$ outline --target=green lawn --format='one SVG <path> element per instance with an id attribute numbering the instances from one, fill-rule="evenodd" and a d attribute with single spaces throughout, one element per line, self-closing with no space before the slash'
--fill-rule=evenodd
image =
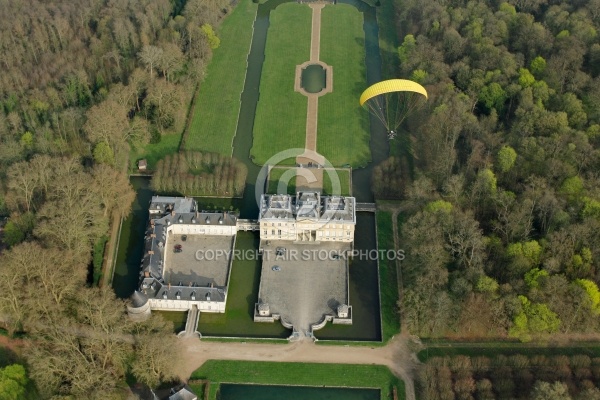
<path id="1" fill-rule="evenodd" d="M 380 284 L 381 296 L 382 319 L 383 341 L 385 342 L 400 331 L 400 318 L 397 304 L 398 298 L 398 292 L 397 277 L 395 261 L 382 257 L 379 261 Z M 376 215 L 377 223 L 378 249 L 383 250 L 394 249 L 394 244 L 392 220 L 392 213 L 379 211 Z"/>
<path id="2" fill-rule="evenodd" d="M 333 92 L 319 98 L 318 135 L 317 150 L 335 166 L 348 163 L 355 167 L 364 165 L 371 160 L 369 145 L 370 138 L 368 120 L 368 114 L 359 105 L 358 101 L 361 93 L 366 87 L 366 76 L 363 19 L 362 15 L 355 7 L 345 4 L 327 5 L 323 10 L 322 15 L 320 60 L 333 67 Z"/>
<path id="3" fill-rule="evenodd" d="M 246 74 L 247 58 L 249 51 L 257 5 L 250 0 L 241 0 L 231 15 L 225 19 L 217 34 L 221 40 L 221 46 L 214 51 L 212 60 L 208 66 L 206 74 L 198 92 L 185 146 L 186 150 L 200 150 L 230 155 L 232 151 L 232 142 L 235 135 L 240 105 L 240 98 Z"/>
<path id="4" fill-rule="evenodd" d="M 262 71 L 260 85 L 260 95 L 257 107 L 253 133 L 253 145 L 251 152 L 256 164 L 262 165 L 272 156 L 281 151 L 292 148 L 304 148 L 305 144 L 307 103 L 307 98 L 294 91 L 295 70 L 297 65 L 309 60 L 310 56 L 311 27 L 312 15 L 311 10 L 307 5 L 294 3 L 286 3 L 278 6 L 271 14 L 265 52 L 265 59 Z"/>
<path id="5" fill-rule="evenodd" d="M 323 173 L 324 178 L 323 189 L 323 195 L 339 194 L 343 196 L 347 196 L 351 195 L 350 184 L 350 174 L 349 170 L 343 169 L 336 169 L 335 172 L 339 178 L 341 193 L 333 193 L 331 177 L 326 170 Z M 283 179 L 288 182 L 287 189 L 287 194 L 295 194 L 296 190 L 295 179 L 294 180 L 295 173 L 291 174 L 289 173 L 295 168 L 273 168 L 270 172 L 268 187 L 268 193 L 276 194 L 279 181 L 284 173 L 287 173 L 286 177 L 291 177 L 291 179 Z M 330 173 L 334 173 L 332 169 Z"/>
<path id="6" fill-rule="evenodd" d="M 198 325 L 198 331 L 204 336 L 244 337 L 265 338 L 287 338 L 292 332 L 283 327 L 279 321 L 272 323 L 254 323 L 253 318 L 253 310 L 258 298 L 261 264 L 260 260 L 239 259 L 234 260 L 228 287 L 228 295 L 226 307 L 226 312 L 222 314 L 202 313 Z M 239 232 L 236 239 L 236 249 L 253 256 L 258 246 L 258 235 L 250 232 Z"/>
<path id="7" fill-rule="evenodd" d="M 159 143 L 152 144 L 148 144 L 140 148 L 132 149 L 130 156 L 130 166 L 131 170 L 136 171 L 137 169 L 137 162 L 141 159 L 146 159 L 148 163 L 148 169 L 152 170 L 158 161 L 167 155 L 175 153 L 178 151 L 181 139 L 181 135 L 177 134 L 167 134 L 169 135 L 164 135 Z"/>
<path id="8" fill-rule="evenodd" d="M 191 379 L 208 379 L 211 385 L 209 399 L 216 399 L 219 384 L 223 382 L 232 383 L 244 383 L 290 385 L 379 388 L 381 392 L 381 399 L 391 399 L 392 386 L 396 386 L 399 399 L 404 399 L 405 391 L 403 382 L 395 377 L 387 367 L 372 365 L 313 364 L 309 363 L 289 363 L 234 361 L 221 361 L 209 360 L 200 368 L 192 373 Z"/>

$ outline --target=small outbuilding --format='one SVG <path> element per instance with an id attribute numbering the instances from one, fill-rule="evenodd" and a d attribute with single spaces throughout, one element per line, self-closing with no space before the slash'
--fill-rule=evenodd
<path id="1" fill-rule="evenodd" d="M 259 303 L 258 306 L 258 312 L 260 316 L 269 316 L 270 314 L 270 309 L 269 304 L 265 303 Z"/>
<path id="2" fill-rule="evenodd" d="M 349 307 L 345 304 L 342 304 L 338 306 L 337 310 L 338 318 L 348 318 L 349 311 Z"/>
<path id="3" fill-rule="evenodd" d="M 168 398 L 168 400 L 198 400 L 198 399 L 197 395 L 192 392 L 191 388 L 187 385 L 184 385 L 171 389 L 171 394 Z"/>
<path id="4" fill-rule="evenodd" d="M 138 170 L 143 171 L 147 170 L 147 161 L 146 159 L 142 159 L 138 161 Z"/>

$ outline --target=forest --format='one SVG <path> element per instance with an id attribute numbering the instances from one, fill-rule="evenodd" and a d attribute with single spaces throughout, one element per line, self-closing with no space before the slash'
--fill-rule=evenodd
<path id="1" fill-rule="evenodd" d="M 404 134 L 391 142 L 391 158 L 373 170 L 373 188 L 378 197 L 402 200 L 401 243 L 406 255 L 402 269 L 404 285 L 400 305 L 403 325 L 412 333 L 424 337 L 511 339 L 525 341 L 554 337 L 596 337 L 600 329 L 600 270 L 600 152 L 600 0 L 557 1 L 553 0 L 465 1 L 405 0 L 396 2 L 397 13 L 399 77 L 412 79 L 426 86 L 430 96 L 425 106 L 409 118 Z"/>
<path id="2" fill-rule="evenodd" d="M 18 334 L 27 350 L 14 366 L 0 365 L 1 385 L 14 385 L 18 393 L 27 384 L 29 398 L 121 398 L 127 391 L 126 376 L 151 386 L 172 379 L 173 363 L 177 361 L 172 324 L 155 315 L 146 323 L 134 324 L 126 320 L 125 303 L 116 297 L 110 287 L 98 287 L 99 272 L 91 267 L 100 260 L 110 223 L 128 214 L 135 196 L 126 174 L 130 151 L 148 143 L 159 143 L 164 135 L 182 134 L 189 104 L 215 48 L 219 46 L 218 27 L 232 5 L 225 0 L 151 0 L 15 1 L 1 0 L 0 7 L 6 17 L 0 20 L 0 61 L 3 71 L 0 77 L 0 218 L 5 219 L 0 257 L 0 321 L 8 335 Z M 26 364 L 26 378 L 17 364 Z"/>
<path id="3" fill-rule="evenodd" d="M 497 355 L 493 357 L 461 355 L 429 358 L 419 371 L 417 379 L 418 388 L 423 400 L 438 399 L 442 400 L 463 399 L 519 399 L 542 400 L 600 400 L 600 391 L 597 386 L 600 381 L 600 359 L 583 354 L 571 355 L 531 355 L 515 354 L 513 355 Z"/>

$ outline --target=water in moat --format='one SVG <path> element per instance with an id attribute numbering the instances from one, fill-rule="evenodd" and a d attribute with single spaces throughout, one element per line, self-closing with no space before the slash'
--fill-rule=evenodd
<path id="1" fill-rule="evenodd" d="M 233 155 L 247 166 L 248 174 L 243 199 L 214 199 L 200 198 L 201 208 L 233 207 L 239 210 L 241 218 L 255 219 L 258 214 L 255 191 L 255 184 L 261 167 L 254 164 L 249 156 L 252 145 L 252 134 L 268 28 L 270 12 L 278 6 L 292 0 L 270 0 L 258 6 L 244 89 L 241 95 L 241 105 L 236 134 L 233 144 Z M 316 338 L 367 341 L 381 341 L 381 327 L 377 265 L 373 260 L 354 260 L 350 266 L 350 303 L 353 308 L 353 326 L 328 325 L 315 333 Z M 132 177 L 131 181 L 137 193 L 132 212 L 123 223 L 113 279 L 113 288 L 120 298 L 128 298 L 139 285 L 140 262 L 144 248 L 144 233 L 148 217 L 148 207 L 152 194 L 147 177 Z M 353 194 L 359 202 L 373 202 L 370 182 L 372 168 L 387 157 L 389 150 L 385 131 L 377 121 L 371 118 L 371 146 L 372 162 L 364 168 L 353 170 Z M 255 323 L 228 324 L 229 304 L 226 315 L 202 315 L 199 328 L 209 332 L 209 336 L 260 337 L 285 337 L 286 333 L 278 326 L 271 329 L 259 328 Z M 359 0 L 341 0 L 340 2 L 353 5 L 364 15 L 367 78 L 368 85 L 381 79 L 381 59 L 379 54 L 378 31 L 374 8 Z M 377 249 L 374 213 L 358 213 L 355 240 L 355 250 Z M 258 296 L 256 284 L 250 292 L 230 292 L 230 296 L 240 296 L 249 304 L 254 304 Z M 242 319 L 252 319 L 251 308 L 247 306 L 242 313 Z M 242 266 L 234 262 L 233 268 L 249 268 L 246 264 Z M 260 268 L 260 263 L 254 263 L 252 268 Z M 241 326 L 247 327 L 240 331 Z"/>
<path id="2" fill-rule="evenodd" d="M 282 399 L 291 400 L 303 400 L 307 399 L 316 400 L 380 400 L 380 391 L 377 389 L 362 389 L 331 387 L 317 387 L 261 385 L 235 384 L 220 384 L 218 400 L 278 400 Z"/>

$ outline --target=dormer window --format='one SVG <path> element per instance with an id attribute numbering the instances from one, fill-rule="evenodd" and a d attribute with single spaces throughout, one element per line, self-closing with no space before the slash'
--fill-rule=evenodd
<path id="1" fill-rule="evenodd" d="M 183 221 L 183 218 L 180 214 L 178 221 L 180 223 L 184 222 Z"/>
<path id="2" fill-rule="evenodd" d="M 163 299 L 167 299 L 168 298 L 166 290 L 164 293 L 163 291 Z"/>

